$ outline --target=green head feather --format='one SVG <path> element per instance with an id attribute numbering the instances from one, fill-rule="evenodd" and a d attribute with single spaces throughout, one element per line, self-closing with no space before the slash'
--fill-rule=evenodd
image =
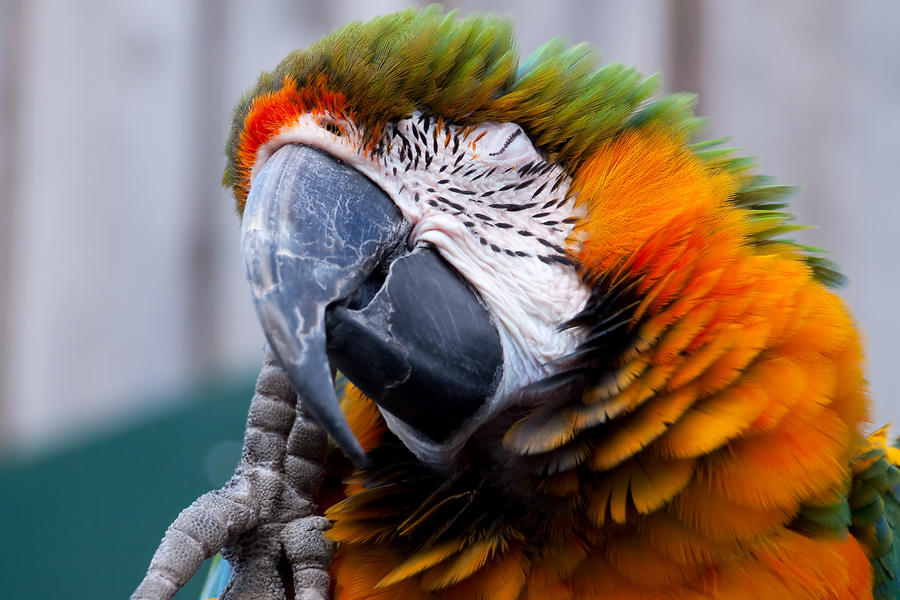
<path id="1" fill-rule="evenodd" d="M 598 53 L 584 43 L 570 48 L 560 40 L 553 40 L 534 52 L 520 67 L 510 21 L 493 15 L 475 15 L 460 20 L 453 11 L 445 16 L 438 6 L 410 9 L 364 23 L 353 22 L 337 30 L 306 49 L 292 52 L 273 71 L 261 74 L 256 86 L 238 102 L 227 148 L 230 163 L 224 183 L 232 184 L 231 166 L 237 153 L 238 137 L 254 97 L 280 89 L 287 75 L 303 85 L 325 73 L 329 86 L 344 93 L 363 129 L 370 130 L 392 119 L 408 116 L 415 110 L 428 112 L 458 124 L 474 125 L 487 121 L 517 122 L 527 132 L 533 143 L 551 158 L 570 168 L 576 167 L 595 144 L 626 127 L 657 120 L 672 128 L 690 129 L 700 121 L 691 114 L 695 97 L 685 94 L 671 96 L 654 103 L 647 102 L 658 88 L 658 77 L 644 78 L 634 70 L 614 63 L 597 70 Z"/>
<path id="2" fill-rule="evenodd" d="M 365 22 L 353 22 L 329 34 L 310 47 L 292 52 L 273 71 L 262 73 L 255 87 L 243 96 L 234 111 L 233 122 L 226 149 L 228 161 L 222 184 L 232 187 L 237 183 L 236 166 L 241 129 L 255 97 L 281 89 L 287 77 L 303 86 L 325 75 L 329 87 L 344 94 L 358 124 L 367 132 L 376 132 L 387 121 L 407 117 L 417 109 L 461 125 L 476 125 L 485 121 L 515 122 L 524 129 L 535 146 L 572 173 L 598 144 L 627 128 L 655 125 L 688 137 L 704 123 L 694 115 L 696 96 L 679 92 L 651 101 L 659 86 L 658 76 L 645 78 L 634 69 L 613 63 L 597 69 L 598 52 L 584 43 L 571 47 L 558 38 L 543 45 L 520 65 L 510 20 L 492 15 L 474 15 L 463 19 L 434 6 L 413 8 Z M 780 199 L 793 191 L 788 186 L 775 186 L 761 178 L 743 175 L 755 162 L 747 157 L 728 158 L 730 150 L 713 148 L 718 141 L 692 146 L 697 156 L 739 175 L 744 183 L 734 201 L 748 210 L 750 218 L 765 222 L 767 226 L 752 243 L 761 245 L 777 243 L 803 255 L 819 280 L 831 286 L 844 282 L 833 263 L 819 256 L 816 249 L 772 237 L 803 227 L 788 224 L 792 217 Z"/>

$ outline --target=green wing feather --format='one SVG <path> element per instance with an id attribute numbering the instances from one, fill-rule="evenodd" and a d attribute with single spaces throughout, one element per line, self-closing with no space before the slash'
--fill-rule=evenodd
<path id="1" fill-rule="evenodd" d="M 900 507 L 900 448 L 886 446 L 886 427 L 870 436 L 871 446 L 858 460 L 854 469 L 853 483 L 848 499 L 851 510 L 851 533 L 866 546 L 873 567 L 873 591 L 875 600 L 894 600 L 900 597 Z"/>
<path id="2" fill-rule="evenodd" d="M 900 448 L 886 446 L 886 426 L 872 434 L 868 440 L 868 444 L 852 463 L 853 474 L 849 494 L 834 504 L 826 507 L 803 507 L 790 527 L 812 537 L 846 536 L 849 531 L 863 546 L 871 562 L 873 570 L 873 600 L 895 600 L 900 598 L 900 493 Z"/>

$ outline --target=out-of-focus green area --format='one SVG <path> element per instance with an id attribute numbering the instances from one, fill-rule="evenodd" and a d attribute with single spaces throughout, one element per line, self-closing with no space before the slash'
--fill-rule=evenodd
<path id="1" fill-rule="evenodd" d="M 90 442 L 31 461 L 0 466 L 0 586 L 4 598 L 127 599 L 142 578 L 155 549 L 170 522 L 199 495 L 225 482 L 239 459 L 241 439 L 254 380 L 247 378 L 214 385 L 192 392 L 169 413 Z M 197 600 L 207 571 L 207 564 L 175 598 L 182 600 Z"/>

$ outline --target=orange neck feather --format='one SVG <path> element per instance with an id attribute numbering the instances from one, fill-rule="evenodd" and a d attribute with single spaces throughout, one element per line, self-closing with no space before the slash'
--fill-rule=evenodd
<path id="1" fill-rule="evenodd" d="M 860 344 L 851 318 L 839 299 L 815 281 L 806 265 L 787 250 L 773 245 L 767 254 L 750 243 L 753 225 L 731 199 L 740 181 L 694 156 L 680 138 L 659 130 L 629 130 L 603 145 L 575 173 L 573 187 L 588 214 L 579 228 L 583 243 L 577 255 L 589 283 L 609 273 L 638 282 L 639 305 L 632 320 L 633 347 L 610 366 L 613 383 L 593 387 L 559 418 L 560 449 L 572 440 L 590 445 L 581 466 L 546 479 L 549 490 L 537 485 L 534 494 L 571 498 L 576 514 L 561 518 L 553 536 L 536 540 L 510 522 L 503 537 L 471 539 L 450 547 L 437 546 L 408 555 L 384 524 L 398 507 L 389 484 L 374 491 L 359 479 L 347 486 L 348 501 L 328 511 L 335 522 L 331 537 L 342 542 L 334 568 L 337 599 L 494 598 L 506 599 L 603 597 L 612 599 L 763 598 L 871 598 L 871 569 L 860 544 L 851 536 L 815 539 L 789 528 L 802 506 L 826 507 L 846 491 L 852 458 L 861 446 L 860 428 L 868 407 Z M 366 398 L 352 393 L 347 408 L 352 426 L 368 447 L 377 445 L 385 426 Z"/>

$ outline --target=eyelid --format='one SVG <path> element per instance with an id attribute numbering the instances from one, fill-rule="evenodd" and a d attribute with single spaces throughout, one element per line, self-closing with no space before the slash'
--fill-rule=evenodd
<path id="1" fill-rule="evenodd" d="M 526 130 L 517 124 L 510 122 L 499 123 L 495 122 L 489 122 L 484 124 L 476 131 L 481 139 L 478 143 L 481 160 L 486 164 L 490 164 L 502 167 L 520 166 L 531 161 L 544 160 L 543 156 L 533 145 Z"/>
<path id="2" fill-rule="evenodd" d="M 503 153 L 509 146 L 515 138 L 522 134 L 522 129 L 517 129 L 509 135 L 502 145 L 500 149 L 495 152 L 490 153 L 489 156 L 496 156 Z"/>

